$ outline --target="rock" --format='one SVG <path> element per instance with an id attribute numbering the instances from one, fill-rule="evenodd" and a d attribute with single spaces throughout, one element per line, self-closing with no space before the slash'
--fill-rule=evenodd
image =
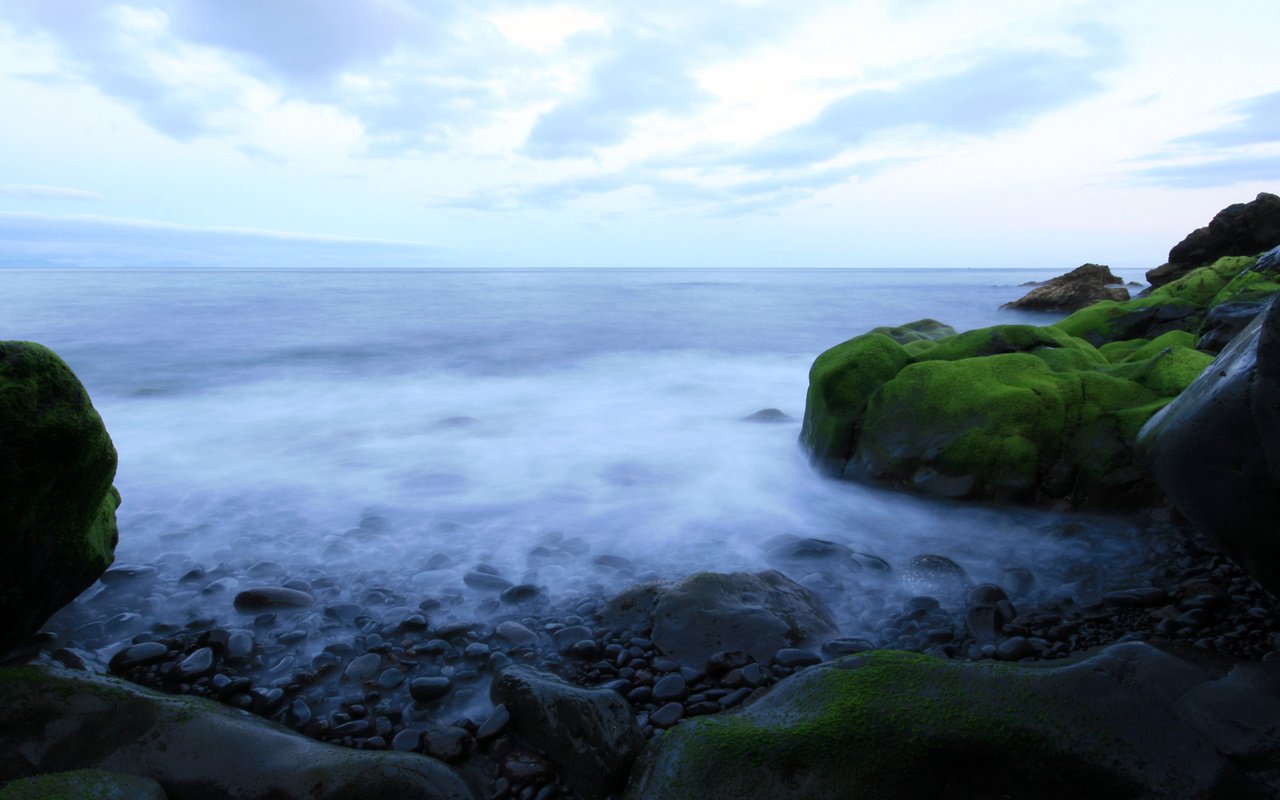
<path id="1" fill-rule="evenodd" d="M 1149 342 L 1127 342 L 1104 351 L 1058 329 L 1005 324 L 904 347 L 877 333 L 857 337 L 819 356 L 812 369 L 803 440 L 815 462 L 848 479 L 874 481 L 946 497 L 1025 503 L 1064 500 L 1078 506 L 1126 507 L 1153 501 L 1158 493 L 1133 452 L 1133 440 L 1141 423 L 1194 379 L 1212 358 L 1193 349 L 1194 335 L 1179 331 Z"/>
<path id="2" fill-rule="evenodd" d="M 465 729 L 455 726 L 446 726 L 427 730 L 423 736 L 422 742 L 427 754 L 449 763 L 455 763 L 463 759 L 467 753 L 467 747 L 470 735 Z"/>
<path id="3" fill-rule="evenodd" d="M 498 637 L 516 645 L 533 644 L 537 639 L 537 635 L 523 624 L 513 621 L 504 621 L 496 626 L 495 632 Z"/>
<path id="4" fill-rule="evenodd" d="M 685 709 L 681 703 L 672 701 L 665 704 L 650 714 L 649 720 L 651 724 L 658 728 L 669 728 L 674 725 L 684 717 Z"/>
<path id="5" fill-rule="evenodd" d="M 214 657 L 213 649 L 209 647 L 201 647 L 190 654 L 178 664 L 177 671 L 182 678 L 188 680 L 205 674 L 212 670 Z"/>
<path id="6" fill-rule="evenodd" d="M 950 559 L 940 555 L 924 554 L 912 558 L 907 567 L 901 574 L 901 580 L 907 589 L 918 595 L 944 598 L 951 602 L 957 602 L 963 599 L 971 584 L 969 577 L 963 568 Z"/>
<path id="7" fill-rule="evenodd" d="M 465 585 L 478 591 L 493 592 L 501 592 L 511 588 L 515 585 L 510 581 L 497 575 L 476 570 L 463 575 L 463 581 Z"/>
<path id="8" fill-rule="evenodd" d="M 378 673 L 381 663 L 381 655 L 377 653 L 367 653 L 352 660 L 345 669 L 344 675 L 347 680 L 357 682 L 368 680 Z"/>
<path id="9" fill-rule="evenodd" d="M 934 341 L 954 335 L 958 332 L 950 326 L 933 319 L 924 319 L 894 327 L 885 326 L 874 328 L 869 332 L 887 336 L 899 344 L 906 345 L 916 342 L 925 342 Z"/>
<path id="10" fill-rule="evenodd" d="M 697 573 L 678 582 L 647 584 L 631 588 L 610 601 L 600 614 L 608 627 L 652 630 L 651 639 L 661 653 L 682 664 L 700 666 L 719 651 L 740 650 L 767 664 L 779 649 L 816 643 L 835 635 L 835 625 L 820 600 L 806 589 L 775 570 L 756 573 Z"/>
<path id="11" fill-rule="evenodd" d="M 683 700 L 688 695 L 687 684 L 683 676 L 678 673 L 674 673 L 665 676 L 654 683 L 652 690 L 652 698 L 659 702 L 663 702 Z"/>
<path id="12" fill-rule="evenodd" d="M 960 662 L 892 651 L 870 653 L 811 668 L 777 684 L 768 694 L 740 710 L 685 721 L 651 743 L 628 785 L 628 798 L 730 800 L 860 797 L 1031 797 L 1051 799 L 1153 797 L 1266 797 L 1280 788 L 1270 766 L 1280 753 L 1280 665 L 1243 662 L 1186 660 L 1137 642 L 1115 645 L 1089 659 L 1064 666 L 1023 666 L 992 662 Z"/>
<path id="13" fill-rule="evenodd" d="M 169 649 L 163 644 L 158 642 L 144 642 L 126 648 L 116 653 L 109 662 L 109 669 L 118 674 L 122 674 L 136 667 L 157 663 L 163 661 Z"/>
<path id="14" fill-rule="evenodd" d="M 1280 518 L 1280 306 L 1274 300 L 1221 354 L 1198 380 L 1146 424 L 1139 436 L 1140 448 L 1156 479 L 1172 503 L 1200 530 L 1229 544 L 1240 562 L 1273 592 L 1280 591 L 1280 533 L 1274 521 Z"/>
<path id="15" fill-rule="evenodd" d="M 1250 202 L 1233 204 L 1219 211 L 1206 227 L 1195 230 L 1171 249 L 1166 263 L 1147 272 L 1146 278 L 1154 288 L 1165 285 L 1194 269 L 1211 263 L 1225 256 L 1252 256 L 1280 245 L 1280 196 L 1263 192 Z"/>
<path id="16" fill-rule="evenodd" d="M 89 767 L 150 778 L 162 784 L 170 797 L 231 797 L 261 800 L 336 800 L 354 797 L 418 797 L 439 800 L 470 800 L 474 797 L 463 781 L 441 762 L 415 754 L 360 751 L 324 745 L 252 715 L 201 698 L 168 696 L 107 676 L 95 676 L 48 667 L 0 668 L 0 783 L 45 773 Z"/>
<path id="17" fill-rule="evenodd" d="M 615 692 L 604 689 L 585 689 L 569 685 L 552 675 L 521 666 L 512 666 L 498 674 L 491 687 L 491 699 L 510 708 L 512 732 L 526 746 L 544 753 L 565 771 L 569 783 L 577 792 L 588 797 L 599 797 L 620 790 L 625 783 L 632 763 L 645 742 L 629 705 Z"/>
<path id="18" fill-rule="evenodd" d="M 159 783 L 150 778 L 91 769 L 84 769 L 25 778 L 12 782 L 0 790 L 0 800 L 57 800 L 62 797 L 71 800 L 167 800 L 168 796 Z"/>
<path id="19" fill-rule="evenodd" d="M 509 710 L 505 704 L 497 703 L 487 718 L 479 726 L 476 732 L 476 739 L 483 741 L 495 738 L 505 732 L 511 719 Z"/>
<path id="20" fill-rule="evenodd" d="M 1166 604 L 1169 599 L 1167 592 L 1157 587 L 1140 587 L 1138 588 L 1112 591 L 1104 594 L 1102 599 L 1108 605 L 1124 608 L 1149 608 Z"/>
<path id="21" fill-rule="evenodd" d="M 1004 304 L 1001 308 L 1044 311 L 1074 311 L 1103 300 L 1124 301 L 1129 299 L 1129 293 L 1123 286 L 1123 281 L 1112 273 L 1106 265 L 1085 264 L 1073 270 L 1036 287 L 1020 299 Z"/>
<path id="22" fill-rule="evenodd" d="M 781 423 L 793 421 L 794 418 L 787 414 L 776 408 L 764 408 L 740 419 L 739 421 L 761 423 Z"/>
<path id="23" fill-rule="evenodd" d="M 410 693 L 414 700 L 421 703 L 430 703 L 448 694 L 452 687 L 451 680 L 447 677 L 441 676 L 416 678 L 410 682 Z"/>
<path id="24" fill-rule="evenodd" d="M 47 348 L 33 342 L 0 342 L 0 492 L 0 537 L 6 551 L 0 562 L 0 655 L 28 638 L 51 615 L 86 589 L 111 565 L 118 537 L 115 512 L 121 498 L 112 485 L 117 463 L 116 452 L 99 415 L 92 406 L 88 394 L 67 365 Z"/>
<path id="25" fill-rule="evenodd" d="M 1267 301 L 1235 301 L 1223 303 L 1209 310 L 1202 325 L 1196 345 L 1197 349 L 1212 353 L 1218 353 L 1256 317 L 1266 309 Z"/>
<path id="26" fill-rule="evenodd" d="M 254 613 L 279 608 L 302 608 L 312 606 L 315 601 L 314 597 L 306 592 L 280 587 L 257 587 L 243 590 L 236 595 L 234 605 L 237 610 Z"/>
<path id="27" fill-rule="evenodd" d="M 795 648 L 785 648 L 780 650 L 775 654 L 774 663 L 785 668 L 793 669 L 810 666 L 821 663 L 822 659 L 818 655 L 807 650 Z"/>

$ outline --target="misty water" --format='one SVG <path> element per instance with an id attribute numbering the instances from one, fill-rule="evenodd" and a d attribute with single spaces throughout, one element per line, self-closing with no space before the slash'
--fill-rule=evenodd
<path id="1" fill-rule="evenodd" d="M 550 605 L 611 595 L 640 580 L 679 578 L 695 571 L 779 568 L 825 596 L 847 636 L 872 631 L 882 603 L 910 595 L 897 576 L 913 556 L 941 554 L 959 563 L 973 580 L 1007 584 L 1009 568 L 1029 570 L 1036 580 L 1026 596 L 1091 595 L 1143 577 L 1159 524 L 1141 516 L 1069 514 L 950 503 L 824 478 L 812 471 L 797 444 L 809 366 L 820 351 L 875 326 L 933 317 L 963 329 L 1003 322 L 1051 323 L 1056 317 L 998 310 L 1046 272 L 985 270 L 462 270 L 10 271 L 1 302 L 4 338 L 39 340 L 61 354 L 85 383 L 119 450 L 119 570 L 50 622 L 62 642 L 106 653 L 150 624 L 238 618 L 230 603 L 237 589 L 301 578 L 325 589 L 325 602 L 349 599 L 394 615 L 433 597 L 435 618 L 482 619 L 503 611 L 493 594 L 462 580 L 479 565 L 515 583 L 537 584 Z M 829 540 L 886 561 L 894 571 L 778 564 L 768 551 L 787 535 Z M 764 407 L 781 409 L 791 419 L 771 424 L 741 420 Z"/>

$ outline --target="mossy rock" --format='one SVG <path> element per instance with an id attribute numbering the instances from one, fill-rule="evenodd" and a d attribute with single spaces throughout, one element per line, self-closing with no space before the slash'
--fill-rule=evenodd
<path id="1" fill-rule="evenodd" d="M 1199 332 L 1213 309 L 1226 303 L 1261 301 L 1280 290 L 1276 272 L 1270 262 L 1259 269 L 1259 257 L 1233 256 L 1222 258 L 1208 266 L 1196 269 L 1176 280 L 1153 290 L 1147 295 L 1123 302 L 1104 301 L 1078 311 L 1055 325 L 1060 330 L 1098 346 L 1112 342 L 1157 337 L 1170 331 Z"/>
<path id="2" fill-rule="evenodd" d="M 149 778 L 97 770 L 77 770 L 31 777 L 12 782 L 0 789 L 0 800 L 167 800 L 167 796 L 160 784 Z"/>
<path id="3" fill-rule="evenodd" d="M 1192 663 L 1139 643 L 1117 645 L 1088 660 L 1054 667 L 947 661 L 917 654 L 883 651 L 851 657 L 804 671 L 776 685 L 767 696 L 739 711 L 684 721 L 649 745 L 633 773 L 627 796 L 633 800 L 662 797 L 666 800 L 817 800 L 925 798 L 1152 798 L 1267 797 L 1270 764 L 1280 752 L 1280 736 L 1273 723 L 1280 710 L 1280 675 L 1261 664 Z M 1246 751 L 1259 775 L 1244 774 L 1230 760 Z"/>
<path id="4" fill-rule="evenodd" d="M 1143 423 L 1200 374 L 1212 357 L 1193 350 L 1194 336 L 1178 331 L 1154 339 L 1109 345 L 1105 352 L 1056 328 L 1006 324 L 945 337 L 915 355 L 876 333 L 856 338 L 819 357 L 812 372 L 809 396 L 822 402 L 814 415 L 807 406 L 804 442 L 817 462 L 843 477 L 887 483 L 941 496 L 1013 502 L 1065 499 L 1080 506 L 1128 506 L 1153 500 L 1156 490 L 1135 460 L 1132 445 Z M 845 425 L 827 424 L 832 407 L 840 409 Z M 864 370 L 862 356 L 889 353 L 897 357 L 869 359 Z"/>
<path id="5" fill-rule="evenodd" d="M 51 614 L 82 592 L 112 563 L 117 537 L 115 511 L 120 499 L 112 485 L 117 463 L 116 451 L 85 390 L 67 365 L 46 347 L 28 342 L 0 342 L 0 465 L 0 537 L 5 543 L 5 557 L 0 562 L 0 653 L 31 635 Z"/>
<path id="6" fill-rule="evenodd" d="M 878 333 L 888 336 L 900 344 L 907 345 L 916 342 L 932 342 L 957 334 L 956 330 L 950 326 L 933 319 L 926 318 L 899 326 L 885 326 L 874 328 L 868 333 Z"/>

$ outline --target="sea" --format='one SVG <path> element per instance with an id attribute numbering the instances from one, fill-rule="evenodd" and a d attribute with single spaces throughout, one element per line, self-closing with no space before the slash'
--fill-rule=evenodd
<path id="1" fill-rule="evenodd" d="M 1142 580 L 1157 555 L 1162 523 L 1149 515 L 1092 514 L 955 503 L 823 477 L 797 445 L 810 365 L 819 352 L 874 327 L 933 317 L 961 330 L 1000 323 L 1049 324 L 1060 316 L 999 309 L 1053 271 L 977 269 L 511 269 L 9 270 L 0 297 L 0 338 L 41 341 L 63 356 L 85 385 L 119 452 L 118 575 L 152 576 L 126 608 L 99 582 L 49 625 L 74 644 L 105 652 L 149 625 L 231 615 L 236 591 L 300 576 L 359 602 L 379 591 L 412 608 L 418 598 L 434 597 L 438 615 L 473 618 L 503 611 L 499 601 L 467 576 L 477 571 L 535 587 L 548 604 L 607 597 L 639 581 L 676 579 L 695 572 L 779 569 L 771 553 L 795 538 L 829 541 L 888 566 L 872 585 L 853 571 L 780 565 L 789 576 L 826 594 L 847 635 L 873 626 L 883 606 L 913 593 L 898 577 L 919 554 L 944 555 L 976 582 L 1007 583 L 1011 574 L 1032 575 L 1026 599 L 1071 595 L 1084 601 L 1120 584 Z M 783 412 L 772 423 L 744 419 L 765 408 Z"/>

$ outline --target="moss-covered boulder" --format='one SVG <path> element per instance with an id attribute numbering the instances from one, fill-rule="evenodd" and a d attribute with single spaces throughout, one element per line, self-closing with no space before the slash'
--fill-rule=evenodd
<path id="1" fill-rule="evenodd" d="M 421 798 L 425 800 L 472 800 L 475 794 L 453 770 L 437 760 L 417 754 L 361 751 L 321 743 L 243 711 L 202 698 L 165 695 L 118 679 L 46 666 L 0 667 L 0 784 L 46 773 L 93 769 L 153 779 L 173 798 L 241 798 L 245 800 L 346 800 L 350 798 Z"/>
<path id="2" fill-rule="evenodd" d="M 1169 251 L 1168 262 L 1147 272 L 1146 277 L 1152 286 L 1161 286 L 1179 278 L 1194 269 L 1212 263 L 1223 256 L 1251 255 L 1280 245 L 1280 196 L 1263 192 L 1250 202 L 1233 204 L 1219 211 L 1207 226 L 1195 230 Z"/>
<path id="3" fill-rule="evenodd" d="M 28 342 L 0 342 L 0 495 L 0 539 L 4 544 L 4 557 L 0 559 L 0 653 L 31 635 L 52 613 L 82 592 L 112 563 L 117 537 L 115 511 L 120 499 L 112 485 L 117 463 L 116 451 L 88 395 L 68 366 L 46 347 Z"/>
<path id="4" fill-rule="evenodd" d="M 31 777 L 12 782 L 0 789 L 0 800 L 169 800 L 162 787 L 153 779 L 98 770 L 75 770 Z"/>
<path id="5" fill-rule="evenodd" d="M 1170 331 L 1179 330 L 1204 335 L 1221 327 L 1227 319 L 1234 319 L 1243 307 L 1251 307 L 1255 315 L 1268 298 L 1280 290 L 1280 260 L 1272 252 L 1261 256 L 1235 256 L 1221 258 L 1210 265 L 1196 269 L 1137 298 L 1123 302 L 1103 301 L 1078 311 L 1055 325 L 1058 329 L 1098 346 L 1109 342 L 1155 337 Z M 1206 349 L 1219 350 L 1228 338 L 1219 333 L 1205 342 Z M 1235 315 L 1222 313 L 1218 310 L 1235 311 Z M 1238 331 L 1242 323 L 1229 333 Z"/>
<path id="6" fill-rule="evenodd" d="M 927 341 L 913 352 L 877 332 L 854 338 L 819 356 L 812 371 L 802 441 L 818 464 L 843 477 L 887 483 L 942 496 L 1018 502 L 1064 499 L 1081 506 L 1122 506 L 1151 500 L 1156 489 L 1135 459 L 1132 442 L 1144 422 L 1200 374 L 1212 357 L 1193 350 L 1194 336 L 1176 331 L 1155 339 L 1116 343 L 1104 351 L 1055 327 L 1004 324 Z"/>
<path id="7" fill-rule="evenodd" d="M 627 796 L 633 800 L 754 800 L 973 798 L 1262 798 L 1280 789 L 1274 766 L 1280 753 L 1280 664 L 1188 661 L 1139 642 L 1114 646 L 1086 661 L 1054 667 L 951 661 L 892 651 L 872 652 L 809 669 L 779 683 L 763 699 L 736 712 L 684 721 L 648 746 L 633 773 Z"/>

